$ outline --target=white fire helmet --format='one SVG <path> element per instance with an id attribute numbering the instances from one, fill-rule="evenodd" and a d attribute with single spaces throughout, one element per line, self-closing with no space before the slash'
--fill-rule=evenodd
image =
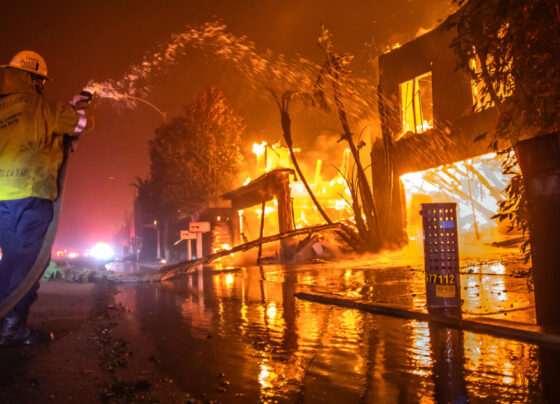
<path id="1" fill-rule="evenodd" d="M 44 79 L 50 80 L 47 74 L 47 68 L 45 60 L 40 55 L 32 51 L 24 50 L 17 53 L 11 60 L 8 66 L 17 69 L 29 72 L 40 76 L 46 78 Z"/>

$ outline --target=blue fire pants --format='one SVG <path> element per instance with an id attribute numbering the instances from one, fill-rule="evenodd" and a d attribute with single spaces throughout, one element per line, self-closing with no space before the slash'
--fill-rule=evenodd
<path id="1" fill-rule="evenodd" d="M 21 283 L 30 271 L 41 248 L 49 225 L 53 216 L 53 203 L 49 200 L 40 198 L 31 197 L 23 199 L 0 201 L 0 246 L 2 250 L 2 257 L 0 261 L 0 302 L 8 297 Z M 37 291 L 39 287 L 38 281 L 13 309 L 26 317 L 30 307 L 37 297 Z"/>

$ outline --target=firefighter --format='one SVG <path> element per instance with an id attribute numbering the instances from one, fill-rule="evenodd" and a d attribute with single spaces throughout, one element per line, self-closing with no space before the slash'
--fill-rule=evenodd
<path id="1" fill-rule="evenodd" d="M 64 136 L 75 137 L 91 127 L 91 118 L 85 101 L 75 97 L 71 103 L 55 102 L 47 99 L 42 92 L 48 79 L 46 61 L 38 54 L 31 51 L 21 51 L 12 58 L 8 65 L 0 66 L 0 245 L 2 256 L 0 263 L 0 301 L 6 299 L 22 282 L 31 269 L 41 248 L 53 215 L 53 202 L 58 196 L 58 176 L 64 153 Z M 31 305 L 37 297 L 38 281 L 29 291 L 0 321 L 0 345 L 29 345 L 45 341 L 44 335 L 27 327 L 27 318 Z"/>

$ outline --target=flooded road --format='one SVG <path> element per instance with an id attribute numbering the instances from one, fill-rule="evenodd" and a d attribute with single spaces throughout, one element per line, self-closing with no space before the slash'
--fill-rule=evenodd
<path id="1" fill-rule="evenodd" d="M 401 319 L 300 300 L 293 296 L 297 291 L 319 291 L 389 303 L 402 307 L 425 310 L 424 272 L 410 268 L 377 268 L 327 264 L 289 268 L 272 266 L 205 271 L 179 281 L 119 287 L 115 300 L 129 310 L 135 333 L 140 333 L 156 347 L 158 366 L 182 389 L 197 397 L 224 402 L 456 402 L 557 402 L 560 397 L 560 350 L 481 334 L 446 328 L 420 321 Z M 464 316 L 490 318 L 526 323 L 529 327 L 534 321 L 534 305 L 527 287 L 527 279 L 511 276 L 507 267 L 499 263 L 466 266 L 461 277 Z"/>

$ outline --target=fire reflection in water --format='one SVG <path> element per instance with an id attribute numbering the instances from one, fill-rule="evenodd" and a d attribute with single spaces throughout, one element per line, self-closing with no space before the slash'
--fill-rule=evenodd
<path id="1" fill-rule="evenodd" d="M 524 392 L 529 391 L 531 387 L 538 379 L 538 367 L 526 359 L 535 358 L 537 347 L 532 345 L 524 344 L 478 334 L 465 333 L 464 341 L 465 353 L 466 380 L 472 395 L 483 398 L 490 398 L 490 393 L 486 390 L 490 388 L 496 393 L 495 402 L 510 402 L 519 400 L 523 401 Z M 484 387 L 477 382 L 482 380 L 486 381 Z"/>
<path id="2" fill-rule="evenodd" d="M 170 327 L 168 323 L 157 326 L 140 328 L 166 333 L 165 346 L 181 368 L 174 376 L 175 382 L 197 392 L 197 386 L 184 368 L 192 366 L 202 379 L 205 373 L 210 379 L 223 370 L 228 376 L 228 392 L 242 394 L 247 402 L 297 401 L 324 402 L 452 402 L 477 401 L 502 402 L 538 400 L 542 395 L 539 385 L 540 369 L 539 348 L 533 345 L 449 329 L 421 322 L 368 314 L 360 311 L 322 305 L 295 299 L 294 294 L 300 287 L 328 289 L 334 293 L 356 292 L 355 284 L 368 285 L 367 296 L 412 308 L 418 299 L 410 295 L 416 288 L 393 282 L 398 269 L 379 270 L 362 268 L 312 266 L 289 269 L 277 266 L 247 268 L 236 272 L 215 271 L 194 276 L 188 281 L 161 285 L 145 285 L 146 290 L 159 289 L 162 297 L 155 301 L 138 295 L 138 304 L 147 306 L 150 311 L 163 304 L 168 317 L 178 307 L 183 323 L 182 327 Z M 518 287 L 506 279 L 499 283 L 501 266 L 494 264 L 480 267 L 465 278 L 488 277 L 479 288 L 508 293 Z M 231 398 L 226 394 L 216 398 L 227 402 Z M 178 346 L 170 345 L 173 340 L 180 341 Z M 376 290 L 378 283 L 387 286 Z M 502 301 L 497 297 L 492 304 Z"/>
<path id="3" fill-rule="evenodd" d="M 461 276 L 463 305 L 463 313 L 472 316 L 482 316 L 489 318 L 517 321 L 531 324 L 535 324 L 534 305 L 533 293 L 527 293 L 527 285 L 525 280 L 506 274 L 507 270 L 502 262 L 490 262 L 488 263 L 470 265 L 462 269 L 463 275 Z"/>

